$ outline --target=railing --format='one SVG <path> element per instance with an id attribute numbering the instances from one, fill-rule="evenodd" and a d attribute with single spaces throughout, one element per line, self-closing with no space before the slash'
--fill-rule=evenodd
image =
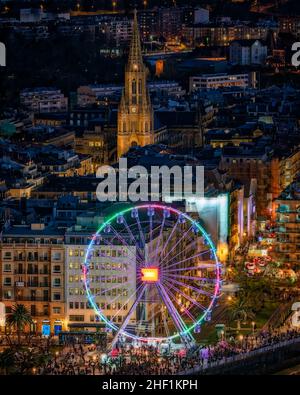
<path id="1" fill-rule="evenodd" d="M 281 342 L 277 344 L 268 346 L 263 346 L 257 349 L 229 357 L 225 357 L 219 360 L 211 362 L 204 360 L 203 366 L 195 366 L 191 369 L 187 369 L 178 373 L 178 374 L 183 375 L 188 375 L 197 373 L 201 373 L 214 368 L 224 366 L 236 362 L 243 361 L 247 359 L 250 359 L 256 356 L 264 353 L 273 352 L 278 349 L 289 345 L 296 344 L 300 343 L 300 334 L 299 337 Z"/>
<path id="2" fill-rule="evenodd" d="M 45 283 L 47 282 L 43 283 L 39 283 L 39 286 L 42 287 L 50 287 L 50 283 Z"/>
<path id="3" fill-rule="evenodd" d="M 42 297 L 34 297 L 26 296 L 28 297 L 24 296 L 25 297 L 21 296 L 16 298 L 16 302 L 23 301 L 27 301 L 36 302 L 40 301 L 45 302 L 50 302 L 50 297 L 46 298 Z"/>
<path id="4" fill-rule="evenodd" d="M 32 317 L 48 317 L 50 315 L 49 312 L 34 312 L 30 314 Z"/>

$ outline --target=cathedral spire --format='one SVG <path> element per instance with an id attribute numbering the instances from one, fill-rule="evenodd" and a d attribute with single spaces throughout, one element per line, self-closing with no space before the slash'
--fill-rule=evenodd
<path id="1" fill-rule="evenodd" d="M 140 37 L 138 24 L 137 13 L 136 8 L 134 11 L 133 32 L 130 46 L 128 62 L 127 69 L 131 71 L 141 71 L 144 66 L 143 65 L 143 61 L 142 54 Z"/>
<path id="2" fill-rule="evenodd" d="M 147 88 L 147 70 L 143 62 L 137 15 L 135 10 L 134 15 L 132 40 L 130 45 L 128 62 L 125 71 L 125 84 L 119 108 L 118 117 L 118 157 L 120 157 L 129 150 L 130 146 L 143 146 L 154 143 L 153 120 L 153 112 L 150 99 Z"/>

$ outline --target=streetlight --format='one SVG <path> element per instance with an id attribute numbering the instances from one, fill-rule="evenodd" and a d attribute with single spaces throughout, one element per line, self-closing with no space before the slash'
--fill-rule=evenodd
<path id="1" fill-rule="evenodd" d="M 243 341 L 244 337 L 245 336 L 241 335 L 240 334 L 239 339 L 241 343 L 241 346 L 243 346 Z"/>
<path id="2" fill-rule="evenodd" d="M 225 333 L 223 329 L 220 333 L 221 335 L 221 339 L 223 342 L 224 339 L 224 335 Z"/>

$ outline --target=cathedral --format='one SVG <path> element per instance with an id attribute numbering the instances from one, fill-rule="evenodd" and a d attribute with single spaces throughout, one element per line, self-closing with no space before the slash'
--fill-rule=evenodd
<path id="1" fill-rule="evenodd" d="M 119 158 L 128 152 L 131 147 L 162 143 L 174 148 L 183 149 L 189 149 L 202 146 L 202 128 L 211 122 L 212 116 L 209 112 L 207 113 L 198 105 L 191 108 L 182 110 L 158 109 L 154 112 L 151 102 L 149 93 L 147 87 L 147 69 L 143 62 L 137 15 L 136 10 L 134 16 L 132 41 L 130 45 L 128 62 L 125 71 L 125 85 L 118 111 L 117 128 L 117 157 Z"/>
<path id="2" fill-rule="evenodd" d="M 147 69 L 143 63 L 140 37 L 138 27 L 137 14 L 135 11 L 134 19 L 133 32 L 128 61 L 125 72 L 125 86 L 119 108 L 118 115 L 118 120 L 117 131 L 118 129 L 117 143 L 118 157 L 120 157 L 125 153 L 133 146 L 143 146 L 154 143 L 154 130 L 153 111 L 149 94 L 147 90 Z"/>

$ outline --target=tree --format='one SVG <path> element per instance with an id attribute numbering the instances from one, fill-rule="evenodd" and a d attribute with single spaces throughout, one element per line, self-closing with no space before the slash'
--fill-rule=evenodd
<path id="1" fill-rule="evenodd" d="M 18 338 L 18 342 L 19 346 L 21 342 L 21 334 L 24 330 L 24 329 L 27 324 L 31 324 L 33 321 L 31 316 L 27 309 L 26 309 L 24 305 L 20 304 L 16 304 L 16 305 L 12 307 L 12 312 L 8 315 L 7 320 L 9 326 L 14 327 L 17 333 Z"/>
<path id="2" fill-rule="evenodd" d="M 249 319 L 253 319 L 255 316 L 249 304 L 247 299 L 243 298 L 235 298 L 231 303 L 229 309 L 229 320 L 232 321 L 237 321 L 237 330 L 241 330 L 241 321 L 244 322 L 248 320 Z"/>
<path id="3" fill-rule="evenodd" d="M 0 371 L 4 371 L 6 375 L 9 374 L 10 369 L 15 366 L 15 356 L 13 351 L 9 348 L 7 348 L 1 353 L 0 354 Z"/>

